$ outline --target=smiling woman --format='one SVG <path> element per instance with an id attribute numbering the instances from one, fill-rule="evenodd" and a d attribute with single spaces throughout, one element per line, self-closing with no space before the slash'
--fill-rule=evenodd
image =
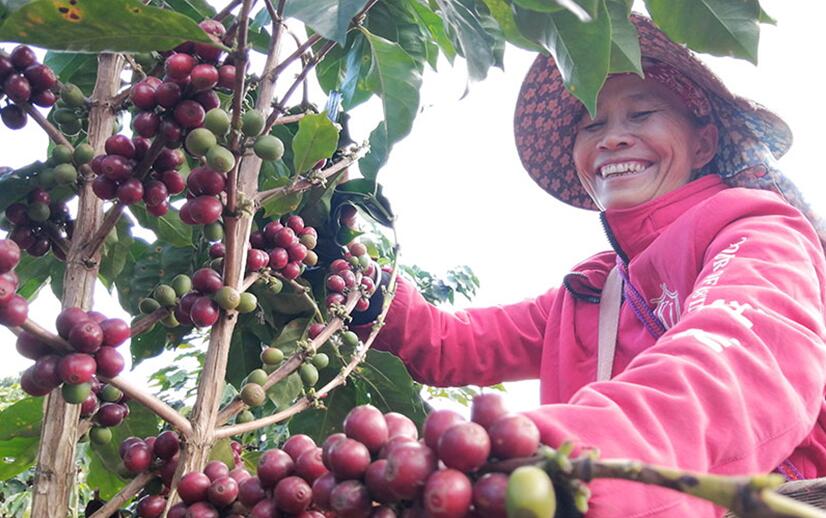
<path id="1" fill-rule="evenodd" d="M 411 285 L 401 282 L 375 346 L 398 354 L 416 379 L 434 385 L 488 384 L 525 379 L 540 379 L 541 406 L 526 413 L 540 429 L 542 442 L 554 447 L 571 440 L 580 448 L 598 448 L 605 458 L 624 458 L 717 474 L 733 474 L 778 471 L 790 479 L 826 476 L 826 436 L 823 395 L 826 384 L 826 328 L 823 321 L 826 286 L 826 268 L 821 241 L 823 226 L 775 163 L 791 146 L 790 128 L 774 114 L 733 94 L 684 47 L 674 44 L 646 18 L 631 17 L 640 34 L 646 79 L 624 74 L 609 77 L 592 116 L 564 87 L 561 73 L 551 57 L 538 57 L 525 79 L 515 111 L 516 147 L 529 174 L 544 190 L 571 206 L 597 209 L 613 249 L 587 258 L 545 295 L 515 304 L 447 313 L 427 304 Z M 665 490 L 615 481 L 593 481 L 589 516 L 721 516 L 724 510 Z M 613 310 L 609 292 L 617 293 Z"/>

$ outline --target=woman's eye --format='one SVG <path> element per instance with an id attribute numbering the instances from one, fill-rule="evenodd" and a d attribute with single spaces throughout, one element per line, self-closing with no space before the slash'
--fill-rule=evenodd
<path id="1" fill-rule="evenodd" d="M 657 110 L 643 110 L 645 111 L 641 111 L 633 112 L 631 114 L 631 119 L 634 120 L 643 120 L 653 113 Z"/>
<path id="2" fill-rule="evenodd" d="M 582 130 L 590 132 L 595 131 L 603 127 L 604 123 L 605 122 L 598 121 L 594 121 L 582 127 Z"/>

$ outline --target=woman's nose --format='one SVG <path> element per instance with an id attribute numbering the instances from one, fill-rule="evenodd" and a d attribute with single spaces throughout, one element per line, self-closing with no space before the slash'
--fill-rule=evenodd
<path id="1" fill-rule="evenodd" d="M 620 123 L 615 123 L 611 124 L 606 124 L 602 135 L 598 144 L 599 148 L 609 150 L 614 150 L 630 146 L 633 142 L 633 137 L 624 125 Z"/>

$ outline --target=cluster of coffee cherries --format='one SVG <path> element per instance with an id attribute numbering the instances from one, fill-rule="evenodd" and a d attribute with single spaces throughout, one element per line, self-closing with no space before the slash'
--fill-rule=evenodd
<path id="1" fill-rule="evenodd" d="M 348 250 L 343 257 L 331 262 L 325 284 L 327 291 L 325 302 L 328 307 L 344 304 L 349 293 L 355 289 L 361 289 L 362 295 L 356 303 L 355 311 L 365 311 L 370 305 L 369 299 L 375 290 L 376 284 L 377 267 L 368 254 L 367 247 L 361 242 L 351 242 L 348 246 Z M 357 282 L 356 271 L 362 271 L 361 280 Z"/>
<path id="2" fill-rule="evenodd" d="M 53 71 L 47 66 L 38 62 L 34 51 L 26 45 L 19 45 L 12 50 L 10 55 L 0 54 L 0 100 L 6 96 L 10 102 L 0 110 L 0 118 L 8 128 L 14 130 L 23 128 L 26 124 L 28 117 L 21 105 L 28 103 L 43 107 L 51 107 L 57 100 L 57 78 Z"/>
<path id="3" fill-rule="evenodd" d="M 91 441 L 96 444 L 102 445 L 110 443 L 113 435 L 111 429 L 119 425 L 128 417 L 130 410 L 127 398 L 120 389 L 110 384 L 101 384 L 95 375 L 91 380 L 91 392 L 81 404 L 81 410 L 80 414 L 82 418 L 90 418 L 93 424 L 88 434 Z"/>
<path id="4" fill-rule="evenodd" d="M 173 278 L 170 284 L 160 284 L 155 287 L 150 297 L 146 297 L 139 302 L 139 308 L 145 315 L 163 307 L 173 310 L 161 323 L 171 328 L 180 325 L 193 325 L 200 328 L 209 327 L 217 322 L 221 309 L 228 311 L 235 310 L 242 314 L 254 311 L 257 306 L 257 299 L 254 294 L 247 292 L 240 292 L 234 288 L 224 285 L 221 274 L 209 267 L 197 269 L 191 277 L 181 274 Z"/>
<path id="5" fill-rule="evenodd" d="M 263 229 L 251 233 L 249 241 L 251 248 L 248 252 L 247 271 L 256 271 L 269 267 L 272 271 L 277 272 L 287 279 L 295 279 L 303 273 L 305 267 L 316 265 L 319 256 L 313 251 L 317 244 L 318 238 L 317 231 L 312 226 L 306 226 L 302 218 L 297 215 L 289 215 L 280 220 L 271 221 L 264 225 Z"/>
<path id="6" fill-rule="evenodd" d="M 105 153 L 92 158 L 90 166 L 97 175 L 92 185 L 94 193 L 100 198 L 106 200 L 116 199 L 121 203 L 129 205 L 144 201 L 148 212 L 157 218 L 167 213 L 169 209 L 169 196 L 184 191 L 184 180 L 178 169 L 184 162 L 185 158 L 181 150 L 164 148 L 154 160 L 150 172 L 143 179 L 135 175 L 136 167 L 150 148 L 150 141 L 142 137 L 130 138 L 120 133 L 109 137 L 105 142 Z"/>
<path id="7" fill-rule="evenodd" d="M 5 215 L 11 226 L 8 237 L 29 254 L 36 257 L 45 255 L 52 248 L 52 244 L 50 231 L 65 238 L 71 238 L 74 228 L 74 222 L 65 203 L 58 201 L 53 201 L 51 195 L 42 188 L 38 187 L 30 191 L 24 200 L 13 203 L 6 208 Z M 62 250 L 54 246 L 55 255 L 61 260 L 65 260 Z"/>
<path id="8" fill-rule="evenodd" d="M 56 328 L 59 336 L 67 341 L 71 348 L 71 352 L 57 352 L 35 336 L 25 331 L 18 334 L 17 349 L 22 356 L 35 360 L 35 364 L 26 370 L 21 377 L 21 388 L 34 397 L 44 395 L 62 384 L 63 397 L 68 403 L 81 404 L 92 394 L 93 377 L 114 378 L 124 369 L 124 359 L 116 347 L 124 343 L 132 334 L 129 325 L 121 319 L 109 318 L 96 311 L 85 311 L 75 306 L 61 310 L 56 320 Z"/>
<path id="9" fill-rule="evenodd" d="M 187 473 L 181 479 L 177 489 L 183 501 L 170 509 L 170 517 L 199 516 L 216 518 L 220 516 L 267 518 L 286 515 L 307 518 L 338 517 L 388 517 L 405 516 L 449 518 L 471 516 L 486 518 L 505 518 L 508 475 L 501 473 L 478 474 L 479 469 L 487 462 L 533 455 L 539 446 L 539 431 L 529 418 L 506 412 L 501 395 L 485 394 L 474 399 L 470 421 L 450 410 L 438 410 L 430 413 L 425 421 L 423 439 L 413 421 L 399 413 L 383 413 L 373 406 L 361 405 L 350 411 L 344 420 L 342 433 L 331 434 L 320 447 L 307 435 L 293 435 L 279 448 L 269 450 L 260 455 L 254 476 L 241 467 L 216 474 L 211 470 Z M 158 515 L 142 514 L 139 506 L 138 516 L 150 518 Z"/>
<path id="10" fill-rule="evenodd" d="M 22 325 L 28 317 L 28 303 L 26 299 L 16 293 L 19 282 L 18 277 L 14 271 L 21 258 L 21 249 L 13 240 L 0 240 L 0 324 L 10 327 L 16 327 Z"/>
<path id="11" fill-rule="evenodd" d="M 221 102 L 214 88 L 232 89 L 235 82 L 235 66 L 228 63 L 217 65 L 222 52 L 218 47 L 200 43 L 186 42 L 166 57 L 164 64 L 164 78 L 149 76 L 132 87 L 129 98 L 139 111 L 134 115 L 133 126 L 136 132 L 147 139 L 160 134 L 169 145 L 177 145 L 183 142 L 187 132 L 203 126 L 206 112 L 219 107 Z M 205 20 L 199 24 L 204 31 L 218 39 L 223 37 L 225 30 L 221 23 L 211 20 Z"/>

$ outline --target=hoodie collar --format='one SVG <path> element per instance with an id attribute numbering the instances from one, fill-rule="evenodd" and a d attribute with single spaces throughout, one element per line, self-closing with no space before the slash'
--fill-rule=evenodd
<path id="1" fill-rule="evenodd" d="M 675 190 L 640 205 L 623 209 L 609 209 L 599 214 L 610 243 L 619 256 L 626 264 L 643 250 L 667 227 L 690 208 L 714 194 L 728 187 L 717 174 L 710 174 L 688 183 Z"/>

